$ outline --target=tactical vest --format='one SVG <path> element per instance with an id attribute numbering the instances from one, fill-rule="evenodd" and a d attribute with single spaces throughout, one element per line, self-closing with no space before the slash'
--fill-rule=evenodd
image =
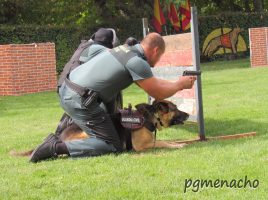
<path id="1" fill-rule="evenodd" d="M 121 46 L 115 48 L 109 51 L 124 67 L 130 59 L 136 56 L 138 56 L 145 60 L 146 60 L 146 57 L 141 53 L 136 48 L 125 45 L 121 45 Z M 94 91 L 85 87 L 83 87 L 70 81 L 68 78 L 70 71 L 67 73 L 64 80 L 68 87 L 70 88 L 77 93 L 82 97 L 85 99 L 85 105 L 83 106 L 87 107 L 91 105 L 90 104 L 95 100 L 98 99 L 99 103 L 100 101 L 98 97 L 97 92 Z"/>
<path id="2" fill-rule="evenodd" d="M 122 45 L 112 49 L 110 52 L 124 67 L 130 59 L 136 56 L 138 56 L 145 60 L 146 60 L 146 57 L 139 51 L 134 47 L 132 46 Z"/>
<path id="3" fill-rule="evenodd" d="M 71 58 L 66 64 L 64 67 L 57 84 L 58 88 L 59 89 L 62 84 L 67 76 L 69 75 L 71 71 L 82 64 L 79 60 L 80 57 L 83 51 L 94 43 L 94 41 L 92 40 L 82 40 L 80 44 L 74 53 Z"/>

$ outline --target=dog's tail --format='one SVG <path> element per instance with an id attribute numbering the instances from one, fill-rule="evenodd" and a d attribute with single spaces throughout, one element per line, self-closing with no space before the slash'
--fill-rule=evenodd
<path id="1" fill-rule="evenodd" d="M 9 152 L 9 155 L 13 156 L 22 157 L 30 156 L 34 150 L 33 149 L 31 150 L 20 152 L 13 150 Z"/>

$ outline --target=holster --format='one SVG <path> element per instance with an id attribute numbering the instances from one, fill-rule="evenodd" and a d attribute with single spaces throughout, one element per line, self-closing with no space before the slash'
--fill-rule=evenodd
<path id="1" fill-rule="evenodd" d="M 82 99 L 82 103 L 87 109 L 94 101 L 99 102 L 99 96 L 97 92 L 92 90 L 88 90 L 88 93 L 85 95 L 84 96 Z"/>
<path id="2" fill-rule="evenodd" d="M 87 108 L 95 101 L 100 103 L 101 101 L 101 99 L 99 97 L 98 92 L 95 91 L 81 86 L 77 84 L 70 81 L 67 76 L 67 79 L 66 77 L 65 82 L 67 86 L 78 94 L 82 97 L 82 105 L 83 105 Z"/>

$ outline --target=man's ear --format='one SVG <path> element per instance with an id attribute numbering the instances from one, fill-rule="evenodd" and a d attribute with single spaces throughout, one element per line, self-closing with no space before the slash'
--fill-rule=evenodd
<path id="1" fill-rule="evenodd" d="M 155 47 L 153 50 L 155 55 L 158 56 L 162 55 L 161 54 L 161 52 L 159 47 Z"/>

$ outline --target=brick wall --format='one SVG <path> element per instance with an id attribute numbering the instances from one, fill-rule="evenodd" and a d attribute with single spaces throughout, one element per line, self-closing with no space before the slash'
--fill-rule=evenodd
<path id="1" fill-rule="evenodd" d="M 264 27 L 260 28 L 250 28 L 249 31 L 250 49 L 250 53 L 251 67 L 268 66 L 268 27 Z"/>
<path id="2" fill-rule="evenodd" d="M 39 92 L 55 90 L 56 86 L 56 68 L 55 47 L 55 43 L 35 43 L 31 44 L 18 44 L 0 45 L 0 95 L 19 95 L 23 94 Z"/>
<path id="3" fill-rule="evenodd" d="M 165 52 L 157 63 L 156 66 L 191 66 L 193 65 L 192 58 L 192 44 L 191 33 L 183 33 L 185 34 L 180 34 L 165 36 L 163 36 L 166 46 Z"/>

